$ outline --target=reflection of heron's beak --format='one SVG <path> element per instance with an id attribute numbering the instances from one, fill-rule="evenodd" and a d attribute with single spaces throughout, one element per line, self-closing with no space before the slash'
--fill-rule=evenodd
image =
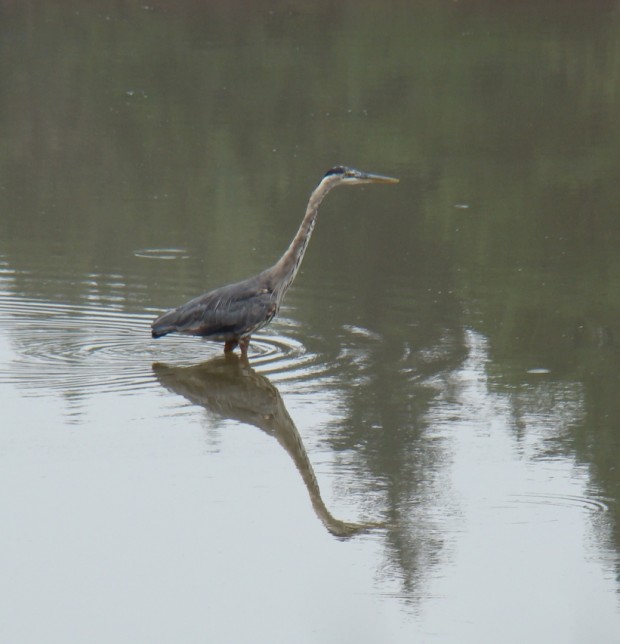
<path id="1" fill-rule="evenodd" d="M 395 184 L 399 182 L 399 179 L 381 175 L 375 174 L 365 173 L 361 173 L 360 177 L 361 181 L 370 183 L 374 183 Z"/>

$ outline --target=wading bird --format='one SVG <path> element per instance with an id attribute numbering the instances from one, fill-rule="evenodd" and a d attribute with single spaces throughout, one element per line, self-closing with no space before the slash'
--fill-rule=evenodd
<path id="1" fill-rule="evenodd" d="M 178 307 L 165 312 L 152 323 L 152 338 L 158 338 L 172 332 L 200 336 L 225 343 L 224 352 L 231 352 L 238 345 L 243 356 L 247 354 L 251 335 L 271 322 L 279 309 L 285 294 L 296 276 L 315 225 L 319 206 L 328 192 L 339 185 L 357 185 L 369 183 L 397 183 L 399 179 L 363 172 L 340 165 L 329 170 L 311 194 L 303 220 L 289 247 L 275 265 L 246 280 L 219 288 L 199 296 Z"/>

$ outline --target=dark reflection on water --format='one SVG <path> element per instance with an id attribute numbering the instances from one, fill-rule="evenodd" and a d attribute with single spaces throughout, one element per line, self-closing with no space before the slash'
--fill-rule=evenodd
<path id="1" fill-rule="evenodd" d="M 469 352 L 463 330 L 456 323 L 460 317 L 459 303 L 449 296 L 440 297 L 440 301 L 420 295 L 417 304 L 418 318 L 409 307 L 414 303 L 400 298 L 389 308 L 392 322 L 398 320 L 402 323 L 379 341 L 360 334 L 355 337 L 356 361 L 345 369 L 349 384 L 344 391 L 347 413 L 329 437 L 336 453 L 352 453 L 351 466 L 354 472 L 364 473 L 358 480 L 349 484 L 360 498 L 379 493 L 387 524 L 385 545 L 390 563 L 386 576 L 397 574 L 401 586 L 399 595 L 412 603 L 420 595 L 437 565 L 446 555 L 446 546 L 450 539 L 446 531 L 454 511 L 443 474 L 451 459 L 451 436 L 438 431 L 432 412 L 438 401 L 450 395 L 451 375 L 460 369 Z M 414 331 L 406 324 L 409 320 L 416 322 Z"/>
<path id="2" fill-rule="evenodd" d="M 189 367 L 177 367 L 159 363 L 153 364 L 153 371 L 160 383 L 167 389 L 184 397 L 221 418 L 236 420 L 256 427 L 275 438 L 292 459 L 306 487 L 313 507 L 318 517 L 330 533 L 343 539 L 381 527 L 385 524 L 377 522 L 351 523 L 336 519 L 325 506 L 314 471 L 299 433 L 285 406 L 279 391 L 267 378 L 253 370 L 248 361 L 231 354 Z"/>

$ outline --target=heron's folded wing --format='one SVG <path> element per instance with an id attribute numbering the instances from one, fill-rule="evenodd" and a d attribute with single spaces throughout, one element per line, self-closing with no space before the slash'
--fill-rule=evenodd
<path id="1" fill-rule="evenodd" d="M 257 289 L 250 286 L 241 289 L 239 284 L 219 289 L 198 297 L 177 308 L 165 313 L 153 323 L 153 332 L 159 334 L 175 332 L 207 336 L 235 336 L 248 335 L 271 320 L 276 310 L 273 294 L 265 289 Z"/>

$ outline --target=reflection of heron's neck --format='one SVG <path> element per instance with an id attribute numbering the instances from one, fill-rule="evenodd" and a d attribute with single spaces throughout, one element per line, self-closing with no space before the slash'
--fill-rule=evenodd
<path id="1" fill-rule="evenodd" d="M 278 390 L 265 376 L 254 371 L 247 361 L 231 354 L 189 367 L 174 367 L 159 363 L 153 364 L 153 370 L 160 383 L 169 390 L 178 394 L 223 418 L 230 418 L 256 427 L 274 437 L 292 459 L 305 485 L 315 512 L 330 533 L 343 539 L 379 526 L 375 523 L 354 524 L 338 520 L 328 510 L 322 498 L 320 488 L 300 434 L 286 408 Z"/>
<path id="2" fill-rule="evenodd" d="M 293 421 L 287 411 L 280 395 L 274 387 L 276 394 L 276 412 L 274 416 L 274 434 L 279 443 L 292 459 L 301 476 L 309 495 L 314 510 L 317 516 L 329 532 L 338 537 L 347 538 L 383 525 L 379 523 L 349 523 L 335 518 L 330 512 L 324 502 L 321 493 L 314 471 L 301 437 Z"/>
<path id="3" fill-rule="evenodd" d="M 297 273 L 314 228 L 319 207 L 325 196 L 337 183 L 333 176 L 326 176 L 310 196 L 305 215 L 297 232 L 290 245 L 281 258 L 270 270 L 277 283 L 278 296 L 281 301 Z"/>

